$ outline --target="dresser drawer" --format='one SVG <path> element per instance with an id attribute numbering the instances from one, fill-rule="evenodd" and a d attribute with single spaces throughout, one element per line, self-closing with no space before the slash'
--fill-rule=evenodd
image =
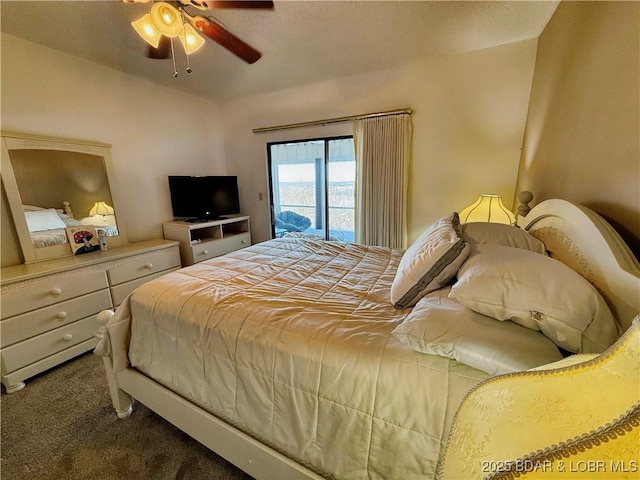
<path id="1" fill-rule="evenodd" d="M 112 288 L 112 298 L 114 307 L 119 306 L 130 293 L 138 287 L 151 280 L 154 278 L 159 277 L 171 271 L 179 269 L 177 267 L 172 269 L 165 271 L 152 275 L 147 276 L 128 282 L 118 285 Z"/>
<path id="2" fill-rule="evenodd" d="M 221 242 L 221 248 L 225 249 L 225 253 L 227 253 L 251 246 L 251 234 L 247 232 L 248 233 L 237 234 L 223 238 Z"/>
<path id="3" fill-rule="evenodd" d="M 31 311 L 109 287 L 104 270 L 91 270 L 93 271 L 78 272 L 71 275 L 59 275 L 47 277 L 41 281 L 25 283 L 24 287 L 2 289 L 2 299 L 1 319 L 3 319 Z"/>
<path id="4" fill-rule="evenodd" d="M 103 310 L 113 308 L 108 289 L 104 289 L 93 293 L 55 304 L 51 306 L 4 320 L 0 324 L 0 336 L 2 348 L 38 335 L 97 313 Z"/>
<path id="5" fill-rule="evenodd" d="M 220 255 L 219 250 L 217 246 L 217 242 L 207 242 L 199 244 L 192 246 L 193 256 L 193 262 L 195 263 L 212 258 L 216 256 Z"/>
<path id="6" fill-rule="evenodd" d="M 137 256 L 125 262 L 113 266 L 108 269 L 108 273 L 111 285 L 116 285 L 157 273 L 176 267 L 180 267 L 180 261 L 179 248 L 176 246 L 169 248 L 160 250 L 146 254 Z"/>
<path id="7" fill-rule="evenodd" d="M 226 254 L 236 250 L 250 246 L 251 242 L 250 233 L 244 233 L 208 242 L 204 242 L 193 246 L 193 258 L 194 262 L 198 262 Z"/>
<path id="8" fill-rule="evenodd" d="M 98 327 L 96 315 L 91 315 L 90 317 L 56 329 L 35 337 L 2 349 L 2 353 L 3 373 L 6 374 L 71 347 L 84 341 L 91 338 Z"/>

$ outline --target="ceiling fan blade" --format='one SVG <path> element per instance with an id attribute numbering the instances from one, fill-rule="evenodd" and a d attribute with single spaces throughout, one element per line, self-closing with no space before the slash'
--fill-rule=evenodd
<path id="1" fill-rule="evenodd" d="M 218 43 L 251 65 L 261 58 L 262 54 L 249 45 L 244 42 L 220 25 L 212 21 L 202 24 L 204 22 L 199 22 L 197 25 L 206 36 Z"/>
<path id="2" fill-rule="evenodd" d="M 148 58 L 155 59 L 166 59 L 170 57 L 170 39 L 162 34 L 157 48 L 150 45 L 148 45 L 148 49 L 147 54 Z"/>
<path id="3" fill-rule="evenodd" d="M 203 1 L 197 2 L 209 9 L 226 9 L 230 8 L 247 9 L 273 9 L 274 7 L 273 1 L 251 0 L 205 0 Z"/>

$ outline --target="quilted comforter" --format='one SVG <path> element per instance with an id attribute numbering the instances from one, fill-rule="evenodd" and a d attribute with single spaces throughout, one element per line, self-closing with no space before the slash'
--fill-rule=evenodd
<path id="1" fill-rule="evenodd" d="M 291 237 L 272 240 L 176 271 L 147 283 L 132 293 L 108 324 L 116 371 L 130 365 L 211 413 L 325 477 L 349 479 L 379 478 L 408 480 L 434 478 L 452 418 L 465 393 L 488 375 L 447 358 L 418 353 L 401 344 L 391 333 L 411 309 L 395 310 L 389 300 L 389 290 L 403 251 Z"/>

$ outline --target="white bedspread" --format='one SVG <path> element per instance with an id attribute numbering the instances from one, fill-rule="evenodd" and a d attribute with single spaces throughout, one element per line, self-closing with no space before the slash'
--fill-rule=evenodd
<path id="1" fill-rule="evenodd" d="M 35 248 L 39 248 L 44 247 L 64 244 L 68 242 L 66 230 L 62 228 L 58 229 L 30 232 L 32 243 Z"/>
<path id="2" fill-rule="evenodd" d="M 389 291 L 402 251 L 286 237 L 259 244 L 165 275 L 138 288 L 115 314 L 108 327 L 116 370 L 131 365 L 205 409 L 325 477 L 351 479 L 379 478 L 407 480 L 433 478 L 454 412 L 468 390 L 488 375 L 446 358 L 418 353 L 401 344 L 390 332 L 411 309 L 395 310 L 389 301 Z"/>

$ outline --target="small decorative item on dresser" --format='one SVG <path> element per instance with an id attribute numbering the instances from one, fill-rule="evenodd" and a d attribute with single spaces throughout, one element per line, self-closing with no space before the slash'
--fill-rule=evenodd
<path id="1" fill-rule="evenodd" d="M 106 231 L 102 228 L 98 228 L 96 229 L 98 236 L 99 247 L 101 251 L 106 251 L 108 248 Z"/>
<path id="2" fill-rule="evenodd" d="M 98 250 L 100 247 L 95 227 L 91 226 L 84 225 L 80 226 L 68 227 L 66 229 L 72 252 L 75 256 L 81 254 Z"/>

